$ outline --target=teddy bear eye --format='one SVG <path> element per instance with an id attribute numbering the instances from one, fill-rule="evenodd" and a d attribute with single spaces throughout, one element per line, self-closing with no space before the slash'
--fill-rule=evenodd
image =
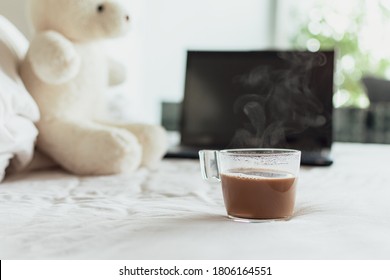
<path id="1" fill-rule="evenodd" d="M 99 4 L 101 5 L 98 5 L 97 10 L 100 14 L 101 13 L 103 12 L 105 8 L 103 4 Z"/>

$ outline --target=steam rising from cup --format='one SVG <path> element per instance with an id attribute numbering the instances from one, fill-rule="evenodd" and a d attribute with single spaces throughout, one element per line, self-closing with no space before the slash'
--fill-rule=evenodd
<path id="1" fill-rule="evenodd" d="M 311 91 L 310 86 L 313 82 L 311 78 L 312 68 L 323 66 L 327 62 L 325 55 L 318 53 L 307 53 L 281 52 L 277 55 L 282 59 L 284 65 L 282 69 L 275 66 L 259 66 L 246 73 L 235 77 L 233 82 L 241 84 L 246 91 L 236 100 L 232 109 L 242 122 L 232 138 L 230 147 L 289 147 L 287 137 L 292 137 L 296 134 L 301 133 L 310 127 L 320 127 L 325 125 L 327 119 L 324 115 L 324 106 Z"/>

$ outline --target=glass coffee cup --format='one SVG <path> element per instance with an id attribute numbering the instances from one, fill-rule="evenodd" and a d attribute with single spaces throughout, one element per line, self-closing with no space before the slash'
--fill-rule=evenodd
<path id="1" fill-rule="evenodd" d="M 271 220 L 289 220 L 293 214 L 296 195 L 296 188 L 300 166 L 301 152 L 297 150 L 281 149 L 231 149 L 218 151 L 214 150 L 203 150 L 199 152 L 202 175 L 206 181 L 221 181 L 224 201 L 228 217 L 232 218 L 233 220 L 247 222 L 255 222 Z"/>

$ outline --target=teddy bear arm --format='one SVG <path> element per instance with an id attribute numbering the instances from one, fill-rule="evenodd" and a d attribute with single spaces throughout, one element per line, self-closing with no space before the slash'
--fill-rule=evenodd
<path id="1" fill-rule="evenodd" d="M 126 79 L 126 70 L 123 64 L 120 63 L 111 58 L 108 58 L 109 72 L 109 85 L 112 86 L 118 85 L 123 83 Z"/>
<path id="2" fill-rule="evenodd" d="M 78 73 L 80 69 L 80 58 L 75 49 L 72 42 L 71 42 L 62 35 L 54 31 L 46 31 L 35 36 L 31 43 L 27 56 L 31 64 L 33 70 L 39 79 L 48 84 L 59 84 L 64 83 L 74 78 Z"/>

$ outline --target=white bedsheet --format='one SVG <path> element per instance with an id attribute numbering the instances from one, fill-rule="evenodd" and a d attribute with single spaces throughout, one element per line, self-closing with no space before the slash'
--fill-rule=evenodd
<path id="1" fill-rule="evenodd" d="M 298 189 L 298 198 L 295 215 L 290 221 L 253 224 L 236 223 L 226 218 L 219 184 L 209 185 L 201 180 L 197 161 L 165 160 L 156 172 L 141 170 L 135 174 L 106 177 L 78 177 L 59 171 L 43 172 L 12 176 L 0 185 L 0 259 L 390 259 L 390 146 L 379 145 L 337 144 L 334 148 L 335 165 L 328 168 L 302 168 Z"/>

